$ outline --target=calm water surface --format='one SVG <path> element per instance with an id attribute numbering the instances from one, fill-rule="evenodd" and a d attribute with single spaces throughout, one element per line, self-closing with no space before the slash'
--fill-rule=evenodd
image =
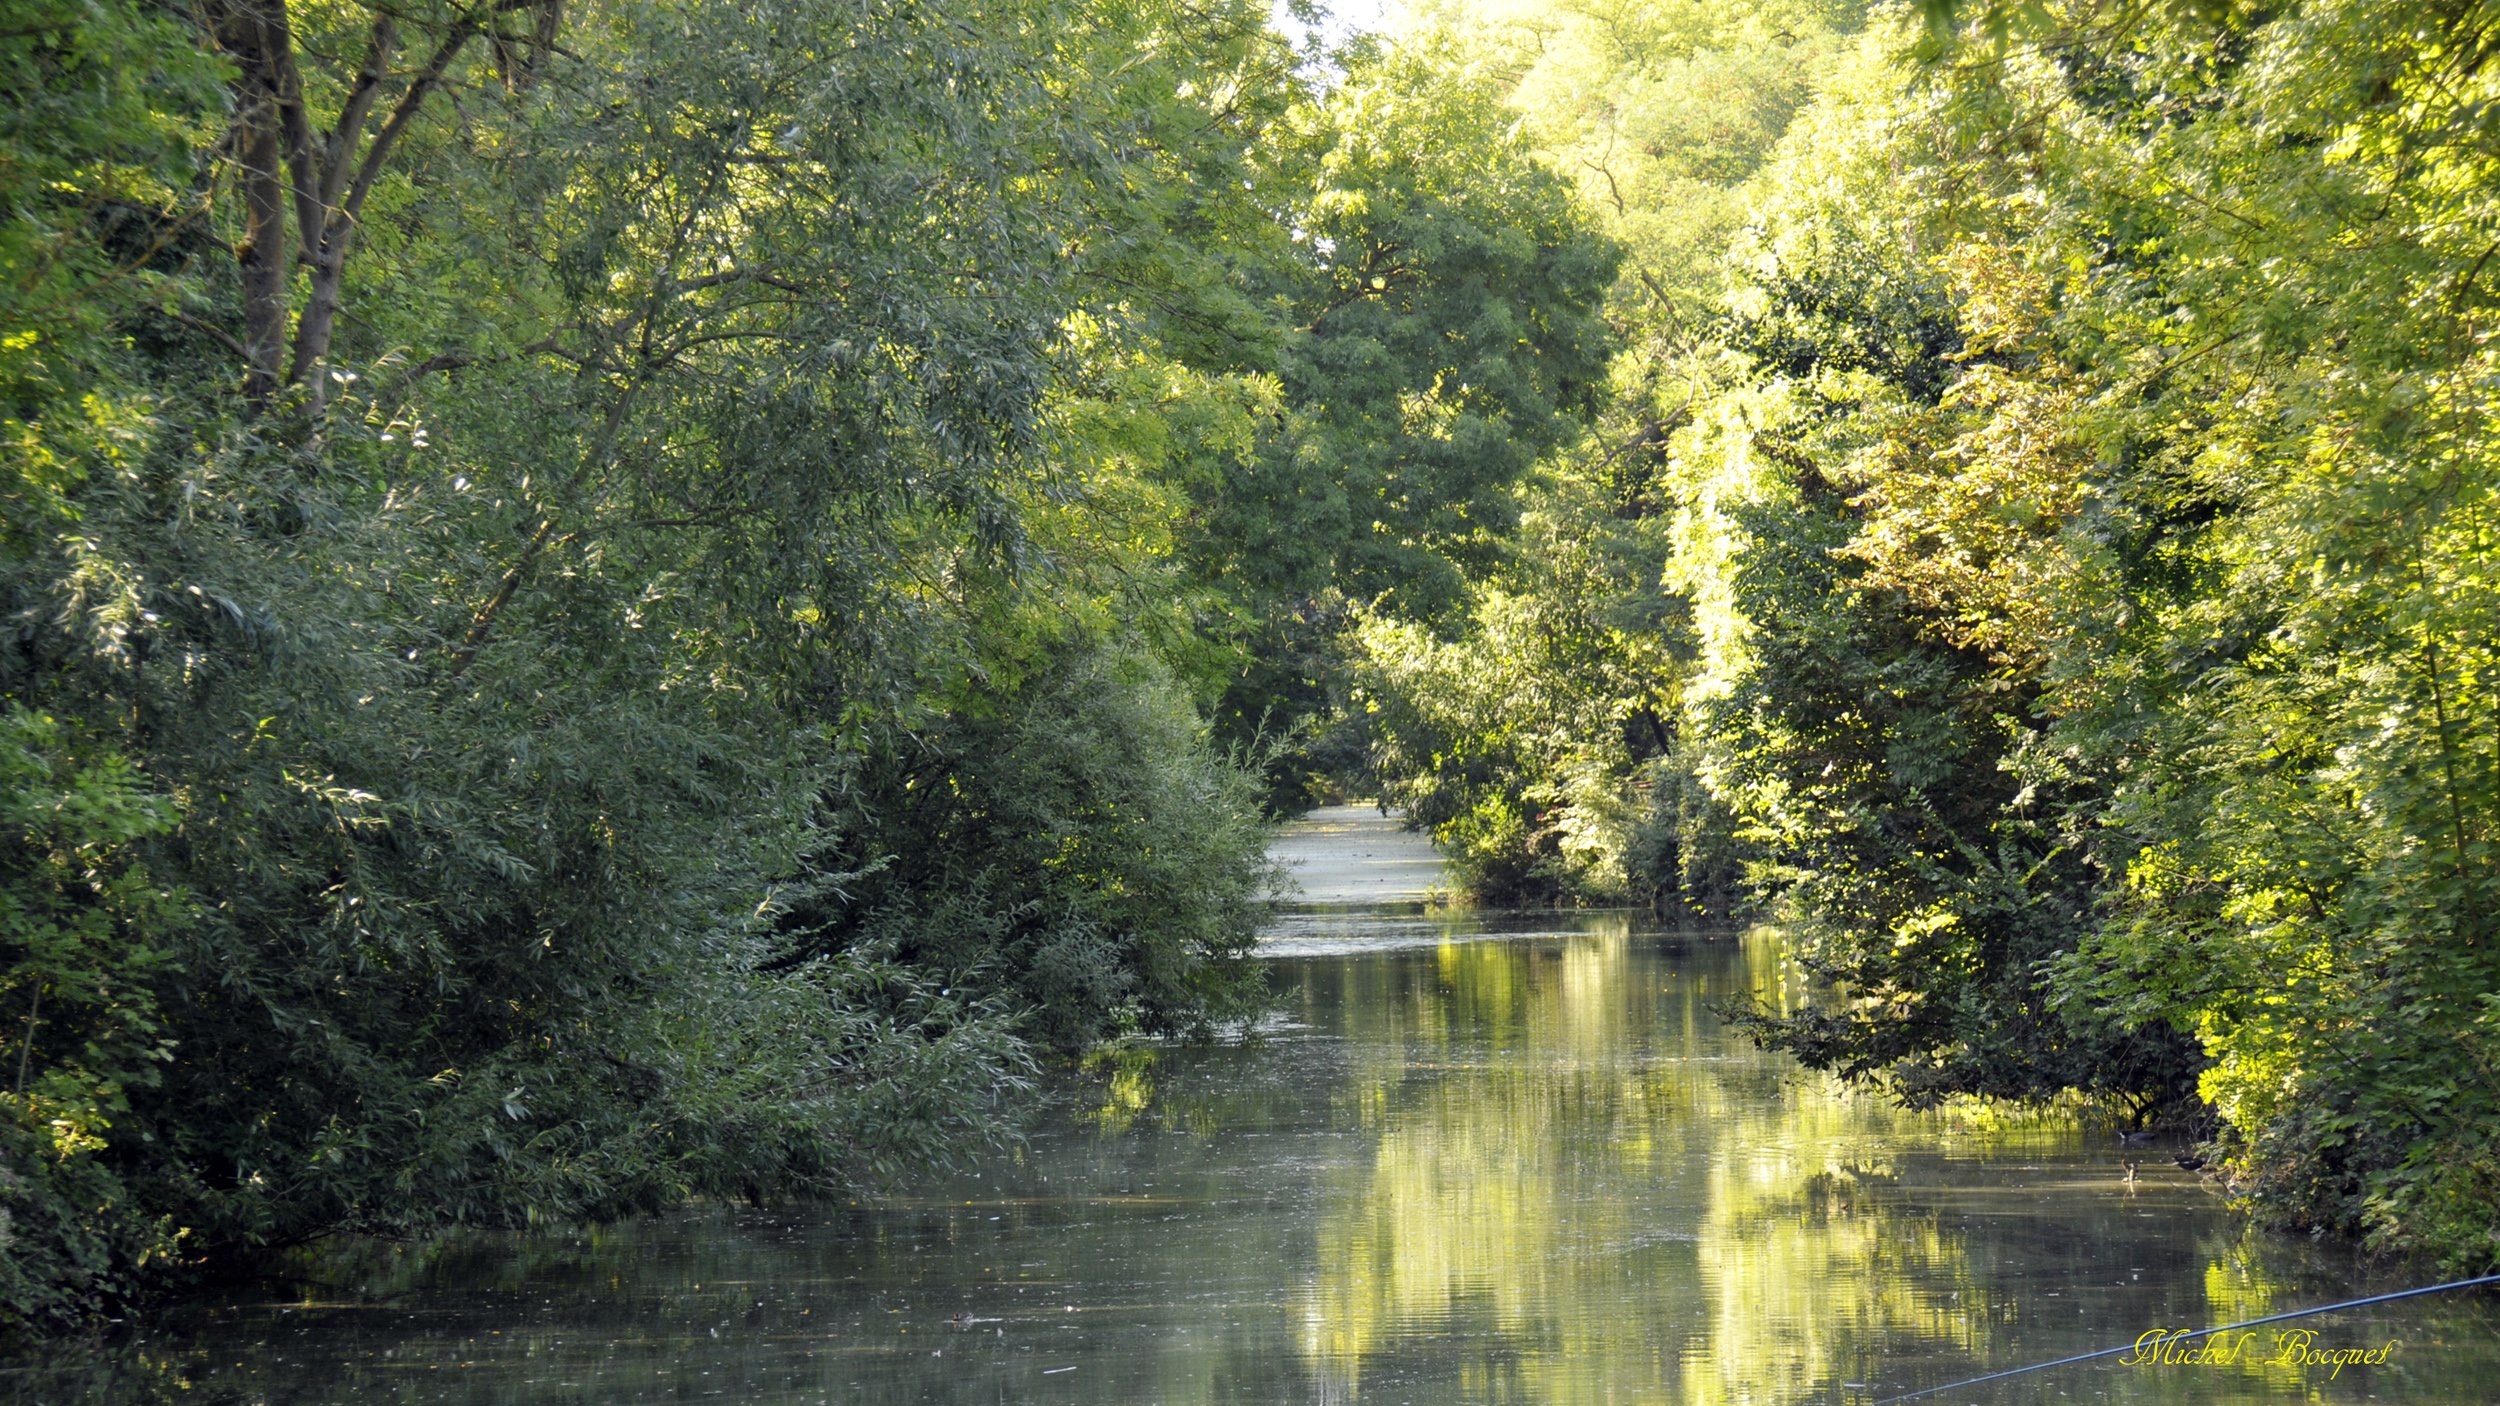
<path id="1" fill-rule="evenodd" d="M 1439 917 L 1382 907 L 1302 911 L 1271 934 L 1284 1011 L 1253 1040 L 1143 1051 L 1058 1083 L 1020 1156 L 924 1195 L 853 1208 L 699 1213 L 590 1235 L 495 1241 L 287 1301 L 241 1300 L 186 1311 L 95 1352 L 0 1374 L 0 1394 L 40 1401 L 579 1403 L 645 1401 L 949 1403 L 1850 1403 L 2130 1340 L 2151 1328 L 2202 1326 L 2402 1286 L 2335 1246 L 2244 1232 L 2165 1149 L 2128 1148 L 2070 1126 L 1901 1115 L 1754 1051 L 1722 1030 L 1707 1006 L 1728 994 L 1792 990 L 1775 937 L 1648 933 L 1619 916 Z M 2500 1300 L 2469 1294 L 2314 1320 L 2320 1347 L 2395 1347 L 2384 1367 L 2267 1366 L 2262 1335 L 2237 1367 L 2078 1366 L 1927 1399 L 1948 1402 L 2473 1402 L 2500 1399 Z"/>

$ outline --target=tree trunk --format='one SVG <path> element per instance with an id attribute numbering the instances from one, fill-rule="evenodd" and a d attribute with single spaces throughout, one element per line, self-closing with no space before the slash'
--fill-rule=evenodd
<path id="1" fill-rule="evenodd" d="M 379 174 L 433 90 L 442 84 L 456 59 L 482 28 L 474 17 L 462 17 L 442 37 L 428 60 L 409 80 L 382 126 L 367 140 L 361 131 L 381 86 L 397 29 L 385 19 L 376 25 L 364 69 L 343 108 L 319 173 L 305 172 L 316 197 L 308 204 L 306 218 L 319 221 L 302 229 L 311 275 L 307 299 L 296 333 L 288 379 L 308 385 L 315 408 L 325 404 L 329 389 L 327 366 L 341 300 L 347 261 L 367 196 Z M 317 162 L 308 141 L 302 163 L 309 168 Z"/>
<path id="2" fill-rule="evenodd" d="M 253 405 L 264 405 L 283 383 L 305 384 L 316 416 L 328 397 L 330 357 L 349 256 L 366 199 L 416 117 L 471 41 L 483 31 L 488 10 L 455 14 L 424 64 L 405 80 L 380 127 L 368 131 L 368 123 L 392 82 L 390 63 L 399 43 L 398 19 L 387 13 L 375 14 L 363 58 L 326 138 L 317 138 L 298 64 L 293 26 L 283 0 L 227 0 L 215 10 L 216 42 L 237 61 L 236 112 L 230 142 L 245 207 L 245 236 L 236 248 L 245 290 L 247 386 Z M 310 275 L 300 316 L 290 317 L 289 204 Z M 494 10 L 518 9 L 526 0 L 503 0 Z"/>
<path id="3" fill-rule="evenodd" d="M 246 393 L 255 405 L 265 404 L 278 388 L 287 341 L 288 198 L 282 164 L 281 115 L 264 28 L 257 13 L 245 6 L 226 11 L 218 26 L 219 42 L 236 58 L 240 71 L 236 85 L 237 106 L 231 143 L 245 210 L 245 233 L 236 250 L 244 294 Z"/>

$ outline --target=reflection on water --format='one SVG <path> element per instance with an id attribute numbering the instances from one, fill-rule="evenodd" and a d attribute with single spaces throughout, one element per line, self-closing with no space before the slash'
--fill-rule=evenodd
<path id="1" fill-rule="evenodd" d="M 1672 935 L 1635 930 L 1621 916 L 1510 918 L 1314 908 L 1272 933 L 1284 1006 L 1254 1039 L 1208 1048 L 1119 1051 L 1060 1081 L 1022 1154 L 964 1180 L 870 1207 L 695 1214 L 588 1236 L 486 1239 L 420 1263 L 386 1256 L 293 1303 L 243 1299 L 173 1317 L 82 1357 L 0 1374 L 0 1393 L 28 1400 L 547 1403 L 707 1399 L 771 1402 L 1847 1403 L 2189 1327 L 2402 1286 L 2337 1248 L 2240 1232 L 2211 1193 L 2157 1150 L 2127 1149 L 2058 1125 L 1899 1114 L 1732 1040 L 1709 1013 L 1713 1001 L 1788 981 L 1774 934 Z M 2343 1370 L 2263 1365 L 2263 1337 L 2235 1367 L 2078 1366 L 1931 1399 L 1997 1402 L 2443 1402 L 2482 1399 L 2500 1371 L 2500 1308 L 2462 1297 L 2316 1320 L 2319 1347 L 2397 1345 L 2386 1366 Z"/>

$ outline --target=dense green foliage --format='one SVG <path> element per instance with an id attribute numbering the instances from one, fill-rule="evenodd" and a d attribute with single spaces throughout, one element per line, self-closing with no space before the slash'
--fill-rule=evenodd
<path id="1" fill-rule="evenodd" d="M 17 5 L 3 26 L 0 589 L 0 1004 L 11 1090 L 0 1132 L 0 1323 L 70 1321 L 209 1266 L 328 1235 L 610 1217 L 701 1197 L 833 1194 L 914 1174 L 1001 1137 L 1038 1055 L 1125 1032 L 1191 1032 L 1256 1012 L 1263 987 L 1247 951 L 1266 894 L 1255 647 L 1346 573 L 1448 595 L 1457 554 L 1504 526 L 1502 489 L 1557 441 L 1606 357 L 1591 311 L 1609 256 L 1478 85 L 1370 48 L 1316 65 L 1272 31 L 1263 5 L 514 3 Z"/>
<path id="2" fill-rule="evenodd" d="M 2485 1265 L 2500 1256 L 2500 732 L 2492 494 L 2499 13 L 2485 0 L 2240 3 L 1449 3 L 1332 54 L 1295 53 L 1258 6 L 971 0 L 725 4 L 22 3 L 0 29 L 0 819 L 1 1321 L 68 1322 L 217 1263 L 331 1234 L 610 1217 L 703 1197 L 829 1194 L 908 1176 L 1001 1137 L 1037 1057 L 1122 1034 L 1200 1032 L 1258 1009 L 1263 813 L 1369 784 L 1441 839 L 1478 897 L 1771 916 L 1824 987 L 1815 1005 L 1741 1012 L 1761 1038 L 1910 1101 L 2066 1096 L 2212 1130 L 2234 1182 L 2271 1216 Z"/>
<path id="3" fill-rule="evenodd" d="M 1572 436 L 1602 383 L 1612 340 L 1597 311 L 1615 268 L 1615 250 L 1591 230 L 1564 182 L 1534 161 L 1488 82 L 1451 66 L 1448 53 L 1359 42 L 1322 102 L 1277 138 L 1295 176 L 1293 242 L 1319 256 L 1285 265 L 1271 287 L 1287 317 L 1278 363 L 1282 410 L 1212 503 L 1201 570 L 1239 604 L 1249 657 L 1223 694 L 1217 716 L 1235 745 L 1267 739 L 1272 801 L 1293 808 L 1346 763 L 1342 740 L 1309 733 L 1345 701 L 1346 623 L 1360 610 L 1445 629 L 1456 622 L 1467 574 L 1494 559 L 1518 521 L 1514 489 L 1537 458 Z"/>
<path id="4" fill-rule="evenodd" d="M 1637 901 L 1689 916 L 1727 916 L 1747 905 L 1742 867 L 1753 851 L 1727 804 L 1701 779 L 1705 760 L 1682 708 L 1715 605 L 1661 574 L 1677 550 L 1678 499 L 1669 450 L 1733 367 L 1716 327 L 1742 270 L 1726 251 L 1745 219 L 1744 193 L 1858 18 L 1852 5 L 1805 3 L 1747 7 L 1455 5 L 1424 16 L 1435 43 L 1511 96 L 1522 131 L 1557 171 L 1567 173 L 1625 251 L 1604 310 L 1621 343 L 1593 432 L 1551 456 L 1520 483 L 1517 533 L 1475 571 L 1467 603 L 1423 631 L 1375 607 L 1360 621 L 1352 697 L 1381 790 L 1436 832 L 1477 896 L 1505 901 Z"/>
<path id="5" fill-rule="evenodd" d="M 1479 58 L 1630 249 L 1612 307 L 1629 334 L 1600 432 L 1541 467 L 1528 513 L 1568 516 L 1471 584 L 1471 629 L 1438 642 L 1382 622 L 1363 631 L 1374 757 L 1491 895 L 1725 903 L 1718 886 L 1736 864 L 1826 991 L 1814 1006 L 1745 1012 L 1762 1038 L 1905 1098 L 2093 1096 L 2131 1119 L 2183 1119 L 2214 1134 L 2230 1181 L 2266 1216 L 2485 1267 L 2500 1259 L 2494 836 L 2500 814 L 2493 632 L 2492 250 L 2500 245 L 2492 98 L 2500 16 L 2489 4 L 1930 3 L 1863 16 L 1785 5 L 1625 13 L 1575 5 L 1461 8 Z M 1713 141 L 1648 140 L 1700 68 L 1719 86 Z"/>

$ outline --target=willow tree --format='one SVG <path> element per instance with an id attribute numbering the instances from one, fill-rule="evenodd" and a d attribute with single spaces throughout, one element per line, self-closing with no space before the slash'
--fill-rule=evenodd
<path id="1" fill-rule="evenodd" d="M 11 292 L 9 478 L 6 822 L 33 858 L 10 866 L 0 980 L 14 1041 L 7 1211 L 43 1243 L 6 1287 L 13 1317 L 91 1310 L 178 1267 L 340 1232 L 606 1216 L 699 1196 L 837 1192 L 960 1154 L 997 1131 L 1027 1068 L 1029 983 L 971 992 L 890 942 L 812 943 L 789 916 L 849 882 L 850 783 L 958 708 L 985 665 L 1053 652 L 993 635 L 1070 588 L 1037 549 L 1086 539 L 1075 437 L 1059 419 L 1079 235 L 1105 207 L 1088 189 L 1114 161 L 1100 112 L 1070 112 L 1058 9 L 793 3 L 768 6 L 217 6 L 187 28 L 134 6 L 69 11 L 5 42 L 54 110 L 8 236 L 31 275 Z M 1168 775 L 1212 776 L 1185 695 L 1163 694 L 1125 741 Z M 1258 867 L 1256 827 L 1214 791 L 1184 818 L 1221 836 L 1192 882 L 1246 884 Z M 1138 34 L 1106 23 L 1076 65 L 1118 71 Z M 1124 855 L 1166 840 L 1116 831 Z"/>

